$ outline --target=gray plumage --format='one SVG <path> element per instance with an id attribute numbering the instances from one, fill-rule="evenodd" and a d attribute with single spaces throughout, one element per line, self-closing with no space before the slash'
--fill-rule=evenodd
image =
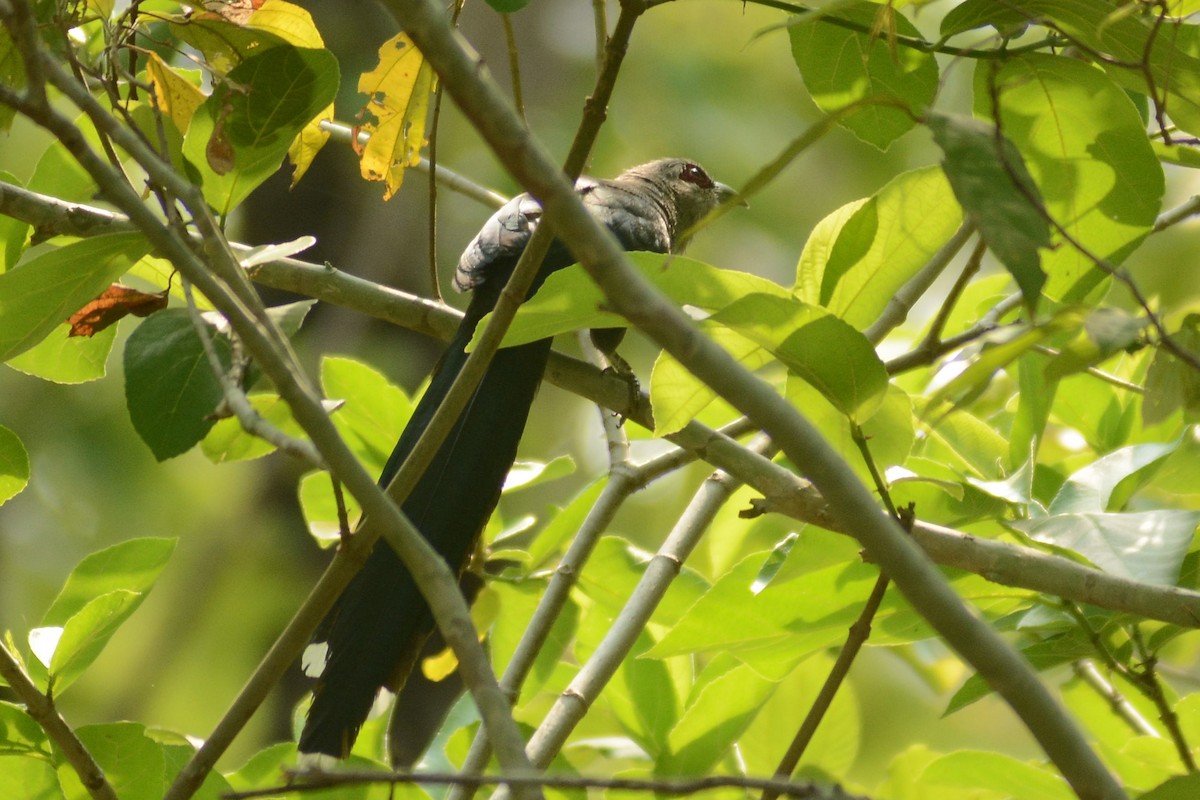
<path id="1" fill-rule="evenodd" d="M 400 691 L 417 661 L 421 645 L 433 629 L 432 615 L 409 573 L 389 546 L 379 544 L 316 632 L 314 642 L 326 644 L 324 662 L 317 665 L 313 699 L 299 743 L 300 752 L 346 757 L 380 687 Z M 512 464 L 551 347 L 549 338 L 498 351 L 459 420 L 403 504 L 404 513 L 452 568 L 461 574 L 498 499 L 503 481 Z M 626 250 L 680 252 L 693 225 L 720 203 L 735 196 L 729 187 L 714 181 L 693 161 L 665 159 L 635 167 L 608 181 L 581 179 L 576 187 L 589 211 L 612 231 Z M 541 208 L 531 196 L 520 195 L 495 212 L 462 254 L 454 279 L 457 289 L 475 291 L 459 329 L 432 375 L 429 387 L 416 407 L 381 475 L 380 483 L 386 487 L 422 433 L 466 360 L 465 350 L 480 319 L 490 311 L 542 216 Z M 547 275 L 576 261 L 560 241 L 553 241 L 531 290 L 535 292 Z M 392 730 L 403 726 L 407 698 L 401 693 Z M 609 353 L 620 336 L 605 335 L 601 347 Z M 393 752 L 419 752 L 422 748 L 392 748 Z"/>

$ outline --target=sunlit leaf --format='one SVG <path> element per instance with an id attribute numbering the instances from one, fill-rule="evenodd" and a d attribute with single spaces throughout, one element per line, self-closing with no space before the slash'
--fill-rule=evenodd
<path id="1" fill-rule="evenodd" d="M 830 113 L 862 100 L 881 100 L 885 102 L 866 105 L 839 122 L 859 138 L 883 150 L 915 125 L 915 115 L 932 102 L 938 87 L 938 68 L 932 54 L 908 47 L 898 47 L 889 39 L 896 34 L 919 38 L 920 34 L 910 21 L 890 6 L 864 2 L 842 2 L 831 7 L 827 15 L 857 23 L 863 30 L 853 30 L 825 22 L 820 14 L 799 19 L 788 27 L 793 57 L 816 105 Z"/>
<path id="2" fill-rule="evenodd" d="M 145 726 L 131 722 L 118 722 L 108 724 L 81 726 L 76 731 L 81 741 L 103 771 L 108 782 L 121 800 L 156 800 L 162 797 L 166 788 L 165 758 L 162 746 L 148 736 Z M 57 767 L 64 794 L 71 799 L 89 796 L 73 767 L 64 760 Z"/>
<path id="3" fill-rule="evenodd" d="M 6 427 L 0 425 L 0 506 L 20 492 L 28 482 L 30 474 L 30 467 L 28 454 L 18 436 Z"/>
<path id="4" fill-rule="evenodd" d="M 150 248 L 141 234 L 104 234 L 70 244 L 41 254 L 0 275 L 0 360 L 6 360 L 29 349 L 41 341 L 72 314 L 119 277 Z"/>
<path id="5" fill-rule="evenodd" d="M 98 595 L 65 622 L 48 668 L 55 694 L 59 695 L 84 672 L 97 657 L 120 626 L 140 605 L 143 595 L 133 591 L 117 590 Z"/>
<path id="6" fill-rule="evenodd" d="M 952 787 L 962 792 L 970 792 L 989 788 L 1007 797 L 1018 797 L 1024 800 L 1070 800 L 1077 796 L 1058 772 L 1019 761 L 1006 754 L 960 750 L 933 761 L 921 776 L 921 783 L 936 786 Z"/>
<path id="7" fill-rule="evenodd" d="M 1011 523 L 1035 540 L 1074 551 L 1084 556 L 1099 568 L 1116 575 L 1154 584 L 1171 585 L 1178 579 L 1180 567 L 1191 543 L 1196 527 L 1200 522 L 1200 512 L 1168 509 L 1123 513 L 1068 513 Z"/>
<path id="8" fill-rule="evenodd" d="M 975 113 L 991 118 L 998 111 L 1002 132 L 1019 149 L 1042 195 L 1047 212 L 1073 240 L 1097 256 L 1117 265 L 1147 236 L 1158 214 L 1164 189 L 1163 172 L 1148 142 L 1143 124 L 1131 100 L 1102 71 L 1065 56 L 1030 54 L 1007 61 L 996 71 L 991 64 L 981 64 L 976 69 Z M 1042 266 L 1048 277 L 1043 292 L 1054 300 L 1077 301 L 1085 299 L 1108 275 L 1057 231 L 1053 237 L 1056 246 L 1042 254 Z M 998 95 L 998 109 L 992 108 Z"/>
<path id="9" fill-rule="evenodd" d="M 875 321 L 902 285 L 909 281 L 950 238 L 962 223 L 962 212 L 943 171 L 935 166 L 900 174 L 869 199 L 853 203 L 853 214 L 840 209 L 815 228 L 806 245 L 798 266 L 796 284 L 802 300 L 824 306 L 860 331 Z"/>
<path id="10" fill-rule="evenodd" d="M 385 181 L 384 199 L 391 199 L 402 183 L 405 169 L 418 163 L 420 150 L 425 144 L 425 123 L 435 79 L 433 71 L 406 33 L 401 32 L 380 46 L 378 66 L 359 77 L 358 92 L 367 95 L 367 104 L 358 114 L 359 124 L 355 129 L 354 146 L 360 154 L 361 175 L 368 181 Z M 360 130 L 371 136 L 365 145 L 358 145 L 357 134 Z"/>
<path id="11" fill-rule="evenodd" d="M 1181 440 L 1168 443 L 1151 443 L 1126 447 L 1108 454 L 1073 473 L 1063 485 L 1048 508 L 1049 513 L 1056 514 L 1079 512 L 1102 512 L 1119 509 L 1132 492 L 1128 487 L 1114 499 L 1117 485 L 1142 472 L 1140 484 L 1152 477 L 1142 471 L 1160 463 L 1179 448 Z"/>
<path id="12" fill-rule="evenodd" d="M 167 538 L 139 538 L 121 542 L 86 556 L 71 572 L 58 595 L 41 620 L 46 626 L 63 625 L 89 602 L 99 595 L 118 590 L 145 594 L 151 589 L 174 551 L 176 540 Z"/>
<path id="13" fill-rule="evenodd" d="M 552 273 L 534 297 L 523 303 L 503 340 L 503 347 L 509 347 L 579 329 L 622 327 L 626 324 L 620 316 L 604 309 L 606 303 L 602 291 L 580 267 L 571 267 Z M 745 272 L 721 269 L 683 256 L 633 252 L 626 255 L 639 273 L 659 290 L 681 305 L 692 306 L 703 311 L 715 311 L 750 293 L 768 294 L 788 298 L 791 292 L 768 280 Z M 489 314 L 479 325 L 469 348 L 473 348 L 490 318 Z"/>

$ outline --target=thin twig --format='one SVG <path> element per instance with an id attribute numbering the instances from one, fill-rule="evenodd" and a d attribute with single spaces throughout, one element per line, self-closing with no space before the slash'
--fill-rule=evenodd
<path id="1" fill-rule="evenodd" d="M 379 784 L 422 784 L 477 787 L 493 785 L 522 786 L 583 790 L 588 789 L 649 792 L 669 796 L 685 796 L 720 788 L 734 788 L 753 790 L 777 787 L 783 795 L 811 800 L 867 800 L 864 796 L 847 794 L 838 787 L 829 787 L 742 776 L 712 776 L 688 780 L 619 778 L 600 778 L 564 775 L 522 776 L 504 775 L 465 775 L 457 773 L 426 773 L 414 774 L 362 771 L 340 771 L 336 772 L 289 772 L 291 780 L 284 786 L 226 794 L 227 800 L 245 800 L 294 792 L 313 791 L 332 787 Z"/>
<path id="2" fill-rule="evenodd" d="M 591 656 L 561 694 L 530 739 L 527 749 L 531 762 L 543 770 L 561 749 L 572 731 L 626 658 L 675 578 L 720 509 L 741 483 L 724 473 L 716 472 L 705 481 L 645 569 L 630 597 Z M 761 437 L 750 449 L 765 457 L 776 449 L 767 437 Z"/>
<path id="3" fill-rule="evenodd" d="M 245 432 L 263 439 L 280 450 L 299 458 L 313 468 L 320 470 L 327 469 L 324 460 L 310 441 L 289 436 L 265 420 L 254 408 L 239 384 L 224 367 L 216 350 L 210 326 L 203 318 L 196 304 L 190 281 L 183 277 L 181 283 L 190 319 L 200 341 L 211 370 L 222 387 L 224 405 L 234 415 Z"/>
<path id="4" fill-rule="evenodd" d="M 886 335 L 905 321 L 914 304 L 924 295 L 974 233 L 977 228 L 972 221 L 966 220 L 943 246 L 930 258 L 929 262 L 907 281 L 889 300 L 886 306 L 877 319 L 864 333 L 867 339 L 874 344 L 878 344 Z"/>
<path id="5" fill-rule="evenodd" d="M 517 113 L 528 126 L 523 99 L 519 60 L 519 54 L 512 22 L 512 15 L 508 13 L 500 13 L 505 37 L 514 107 Z"/>
<path id="6" fill-rule="evenodd" d="M 1162 733 L 1156 729 L 1118 689 L 1100 673 L 1092 659 L 1080 659 L 1072 663 L 1072 669 L 1087 685 L 1107 700 L 1117 715 L 1137 734 L 1154 738 L 1162 738 Z"/>

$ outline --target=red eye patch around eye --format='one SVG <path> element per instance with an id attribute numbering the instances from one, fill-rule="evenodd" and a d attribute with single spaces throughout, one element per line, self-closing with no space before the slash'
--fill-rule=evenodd
<path id="1" fill-rule="evenodd" d="M 701 188 L 708 189 L 713 188 L 714 184 L 712 180 L 702 168 L 695 164 L 688 163 L 684 165 L 680 176 L 682 180 L 695 184 Z"/>

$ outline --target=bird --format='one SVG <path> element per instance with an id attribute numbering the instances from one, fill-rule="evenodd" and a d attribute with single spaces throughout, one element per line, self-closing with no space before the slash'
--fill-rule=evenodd
<path id="1" fill-rule="evenodd" d="M 316 674 L 312 700 L 297 745 L 301 754 L 346 758 L 382 687 L 397 693 L 416 664 L 422 645 L 435 626 L 432 614 L 411 576 L 391 547 L 378 543 L 315 632 L 306 671 Z M 462 576 L 513 463 L 550 352 L 550 338 L 498 350 L 468 404 L 403 504 L 402 511 L 457 575 Z M 713 179 L 698 163 L 684 158 L 665 158 L 635 166 L 608 180 L 581 177 L 574 188 L 593 217 L 608 228 L 625 250 L 675 254 L 683 250 L 696 224 L 714 208 L 738 196 L 732 188 Z M 382 472 L 379 483 L 386 487 L 414 446 L 467 359 L 467 347 L 480 320 L 491 310 L 543 215 L 539 202 L 528 194 L 520 194 L 495 211 L 463 251 L 452 279 L 456 290 L 473 292 L 458 330 L 434 369 L 428 388 L 416 406 Z M 548 275 L 576 262 L 564 242 L 554 239 L 528 294 L 532 297 Z M 592 335 L 614 366 L 621 329 L 605 329 Z"/>

